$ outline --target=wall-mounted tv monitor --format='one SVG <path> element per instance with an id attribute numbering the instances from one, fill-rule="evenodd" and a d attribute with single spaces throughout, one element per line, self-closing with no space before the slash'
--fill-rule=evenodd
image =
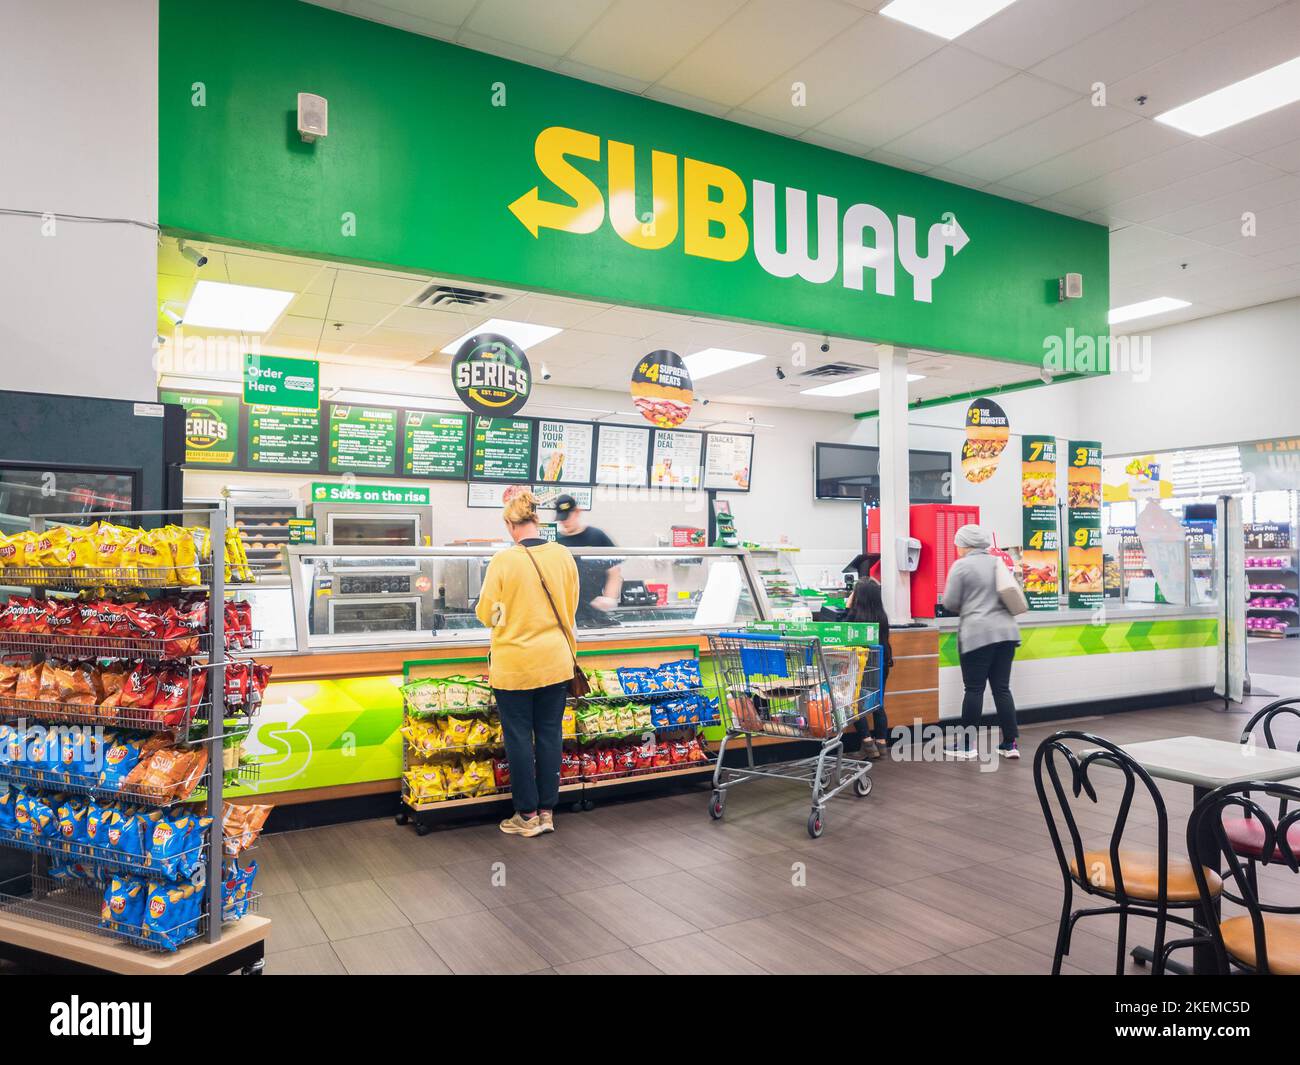
<path id="1" fill-rule="evenodd" d="M 871 505 L 878 505 L 880 496 L 879 448 L 874 446 L 820 443 L 815 444 L 815 497 L 820 500 L 841 500 L 864 501 Z M 912 503 L 951 503 L 952 456 L 949 452 L 917 450 L 909 450 L 910 498 Z"/>

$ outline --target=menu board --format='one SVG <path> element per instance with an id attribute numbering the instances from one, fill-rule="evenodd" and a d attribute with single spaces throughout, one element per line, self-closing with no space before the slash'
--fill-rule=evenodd
<path id="1" fill-rule="evenodd" d="M 750 479 L 753 443 L 752 434 L 711 433 L 706 434 L 704 464 L 703 489 L 748 492 L 750 488 Z"/>
<path id="2" fill-rule="evenodd" d="M 473 479 L 526 482 L 531 480 L 532 434 L 532 422 L 528 419 L 480 417 L 475 418 L 471 452 L 472 458 L 470 475 Z"/>
<path id="3" fill-rule="evenodd" d="M 1057 441 L 1053 436 L 1024 436 L 1022 440 L 1022 552 L 1021 561 L 1026 599 L 1031 610 L 1054 610 L 1058 608 L 1060 551 L 1057 503 Z"/>
<path id="4" fill-rule="evenodd" d="M 592 507 L 594 492 L 591 487 L 576 487 L 572 488 L 549 485 L 534 484 L 531 489 L 536 498 L 539 511 L 553 509 L 559 496 L 563 494 L 571 495 L 581 510 L 590 511 Z"/>
<path id="5" fill-rule="evenodd" d="M 590 484 L 595 428 L 591 422 L 538 420 L 537 452 L 535 462 L 535 480 L 546 483 L 567 483 Z"/>
<path id="6" fill-rule="evenodd" d="M 701 484 L 702 460 L 704 437 L 701 433 L 677 430 L 655 429 L 654 434 L 650 480 L 651 486 L 687 489 L 699 489 Z"/>
<path id="7" fill-rule="evenodd" d="M 360 472 L 396 475 L 397 410 L 347 404 L 331 404 L 330 409 L 329 432 L 329 472 Z"/>
<path id="8" fill-rule="evenodd" d="M 595 484 L 637 487 L 646 485 L 650 450 L 650 429 L 644 428 L 602 425 L 598 433 Z"/>
<path id="9" fill-rule="evenodd" d="M 469 415 L 465 413 L 449 413 L 418 411 L 406 411 L 403 421 L 403 454 L 402 473 L 407 476 L 434 479 L 465 479 Z"/>
<path id="10" fill-rule="evenodd" d="M 238 454 L 238 429 L 240 418 L 240 403 L 237 396 L 168 391 L 161 391 L 160 396 L 161 402 L 181 404 L 185 410 L 185 464 L 193 466 L 232 467 L 236 465 Z"/>
<path id="11" fill-rule="evenodd" d="M 1101 605 L 1104 593 L 1102 545 L 1100 524 L 1102 459 L 1100 442 L 1070 441 L 1067 466 L 1067 503 L 1068 525 L 1067 580 L 1069 607 L 1074 608 L 1091 608 Z"/>
<path id="12" fill-rule="evenodd" d="M 467 487 L 467 506 L 472 509 L 501 509 L 510 498 L 529 487 L 525 485 L 492 483 L 471 483 Z"/>
<path id="13" fill-rule="evenodd" d="M 252 405 L 247 408 L 244 451 L 247 468 L 253 470 L 304 471 L 319 472 L 321 457 L 320 411 Z"/>

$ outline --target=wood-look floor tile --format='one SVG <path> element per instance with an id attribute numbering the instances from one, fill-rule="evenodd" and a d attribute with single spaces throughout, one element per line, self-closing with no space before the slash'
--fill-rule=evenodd
<path id="1" fill-rule="evenodd" d="M 697 877 L 692 873 L 684 870 L 632 882 L 631 887 L 700 930 L 764 915 L 773 911 Z"/>
<path id="2" fill-rule="evenodd" d="M 951 953 L 952 958 L 985 975 L 1050 974 L 1051 969 L 1051 955 L 1005 938 L 1002 938 Z M 1067 961 L 1061 968 L 1062 975 L 1084 975 L 1085 970 Z"/>
<path id="3" fill-rule="evenodd" d="M 304 891 L 303 896 L 315 917 L 330 939 L 344 939 L 403 926 L 411 923 L 378 884 L 369 880 Z"/>
<path id="4" fill-rule="evenodd" d="M 810 906 L 773 914 L 770 919 L 778 925 L 852 957 L 873 972 L 884 972 L 947 952 L 939 947 L 925 944 L 887 927 L 867 921 L 862 916 L 836 900 L 816 903 Z"/>
<path id="5" fill-rule="evenodd" d="M 561 975 L 597 975 L 620 976 L 663 975 L 662 971 L 647 959 L 631 950 L 623 950 L 618 952 L 554 966 L 555 973 Z"/>
<path id="6" fill-rule="evenodd" d="M 765 970 L 716 939 L 702 933 L 689 935 L 640 946 L 635 950 L 663 972 L 670 975 L 764 975 Z"/>
<path id="7" fill-rule="evenodd" d="M 628 946 L 636 946 L 688 934 L 698 930 L 699 924 L 659 904 L 654 893 L 637 889 L 654 879 L 633 885 L 617 884 L 567 895 L 567 900 Z"/>
<path id="8" fill-rule="evenodd" d="M 840 905 L 858 914 L 867 925 L 887 928 L 945 953 L 982 943 L 996 937 L 997 933 L 963 919 L 959 916 L 917 900 L 908 894 L 908 884 L 892 888 L 883 888 L 844 897 L 837 900 Z"/>
<path id="9" fill-rule="evenodd" d="M 477 858 L 451 864 L 445 867 L 460 885 L 469 891 L 482 906 L 491 909 L 551 896 L 556 894 L 542 876 L 524 859 L 481 859 Z"/>
<path id="10" fill-rule="evenodd" d="M 749 860 L 748 864 L 792 884 L 796 884 L 823 899 L 831 899 L 868 890 L 883 885 L 874 879 L 870 870 L 862 872 L 850 872 L 822 857 L 815 849 L 811 848 L 778 852 Z"/>
<path id="11" fill-rule="evenodd" d="M 269 975 L 347 975 L 347 971 L 329 943 L 323 943 L 268 953 L 265 957 L 264 974 Z"/>
<path id="12" fill-rule="evenodd" d="M 623 882 L 627 882 L 667 873 L 679 871 L 677 866 L 640 847 L 632 846 L 620 846 L 589 853 L 585 857 Z"/>
<path id="13" fill-rule="evenodd" d="M 461 884 L 445 866 L 377 879 L 378 885 L 413 925 L 482 909 L 483 905 L 468 888 Z"/>
<path id="14" fill-rule="evenodd" d="M 548 962 L 490 911 L 484 910 L 415 926 L 415 930 L 425 939 L 443 961 L 458 975 L 511 975 L 527 973 L 549 968 Z"/>
<path id="15" fill-rule="evenodd" d="M 295 892 L 264 897 L 259 904 L 259 914 L 270 919 L 271 924 L 266 943 L 266 951 L 284 951 L 327 942 L 328 936 L 301 895 Z"/>
<path id="16" fill-rule="evenodd" d="M 581 906 L 560 897 L 549 897 L 540 900 L 499 908 L 492 914 L 519 939 L 552 965 L 558 965 L 616 952 L 629 945 L 586 914 Z"/>
<path id="17" fill-rule="evenodd" d="M 865 974 L 873 971 L 849 955 L 828 947 L 823 943 L 777 922 L 783 915 L 776 914 L 711 929 L 704 934 L 746 958 L 767 972 L 782 975 L 828 975 Z"/>
<path id="18" fill-rule="evenodd" d="M 350 975 L 446 975 L 452 973 L 450 969 L 429 945 L 427 941 L 412 928 L 403 927 L 351 938 L 333 941 L 331 945 Z"/>

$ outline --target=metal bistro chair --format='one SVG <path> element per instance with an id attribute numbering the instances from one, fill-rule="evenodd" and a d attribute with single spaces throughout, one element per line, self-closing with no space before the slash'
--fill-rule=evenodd
<path id="1" fill-rule="evenodd" d="M 1198 933 L 1202 930 L 1190 919 L 1168 911 L 1172 909 L 1190 909 L 1200 903 L 1200 893 L 1191 863 L 1168 855 L 1168 817 L 1161 793 L 1147 771 L 1115 744 L 1090 733 L 1066 730 L 1047 737 L 1037 749 L 1034 762 L 1034 782 L 1063 877 L 1064 897 L 1051 974 L 1059 975 L 1063 959 L 1069 953 L 1074 924 L 1083 917 L 1118 913 L 1119 931 L 1116 959 L 1116 975 L 1124 975 L 1126 956 L 1127 924 L 1130 914 L 1156 920 L 1153 976 L 1164 972 L 1166 926 L 1169 921 Z M 1124 785 L 1107 850 L 1085 850 L 1070 800 L 1084 795 L 1095 804 L 1099 798 L 1089 771 L 1098 763 Z M 1140 782 L 1149 796 L 1157 816 L 1157 850 L 1121 847 L 1135 793 Z M 1071 911 L 1075 888 L 1110 904 Z M 1051 781 L 1051 788 L 1069 837 L 1067 851 L 1045 783 L 1045 777 Z M 1089 748 L 1081 753 L 1071 748 L 1066 741 L 1077 741 Z M 1062 779 L 1061 764 L 1068 768 L 1068 786 Z M 1213 872 L 1208 872 L 1207 885 L 1218 879 Z"/>
<path id="2" fill-rule="evenodd" d="M 1256 862 L 1263 856 L 1264 832 L 1262 823 L 1248 811 L 1242 816 L 1228 819 L 1223 826 L 1227 838 L 1238 855 L 1247 859 L 1246 874 L 1255 888 Z M 1260 730 L 1264 744 L 1270 749 L 1279 749 L 1274 729 L 1281 718 L 1294 718 L 1296 724 L 1300 726 L 1300 697 L 1291 697 L 1276 700 L 1262 708 L 1252 716 L 1243 729 L 1240 741 L 1243 745 L 1256 742 L 1256 729 Z M 1300 825 L 1290 833 L 1291 844 L 1300 851 Z M 1276 818 L 1280 820 L 1287 818 L 1287 802 L 1282 799 Z M 1282 856 L 1280 848 L 1274 847 L 1273 860 L 1280 860 Z M 1300 740 L 1293 748 L 1300 753 Z"/>
<path id="3" fill-rule="evenodd" d="M 1165 954 L 1180 947 L 1208 941 L 1213 944 L 1220 975 L 1228 975 L 1233 969 L 1260 975 L 1300 975 L 1300 907 L 1261 902 L 1254 866 L 1282 865 L 1292 873 L 1300 872 L 1300 832 L 1294 832 L 1300 819 L 1300 805 L 1274 818 L 1254 797 L 1261 794 L 1279 800 L 1281 810 L 1300 801 L 1300 787 L 1276 782 L 1255 781 L 1226 785 L 1209 793 L 1194 807 L 1187 828 L 1188 847 L 1205 911 L 1209 912 L 1217 877 L 1199 864 L 1208 862 L 1217 867 L 1222 860 L 1226 871 L 1220 897 L 1245 908 L 1247 913 L 1212 922 L 1209 931 L 1193 939 L 1167 944 Z M 1224 819 L 1224 813 L 1234 807 L 1240 808 L 1261 828 L 1261 847 L 1258 856 L 1245 864 L 1227 829 L 1234 819 Z"/>

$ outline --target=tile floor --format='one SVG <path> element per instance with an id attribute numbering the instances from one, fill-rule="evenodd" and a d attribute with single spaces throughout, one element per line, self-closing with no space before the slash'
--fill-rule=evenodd
<path id="1" fill-rule="evenodd" d="M 264 914 L 273 919 L 267 973 L 965 973 L 1048 973 L 1061 897 L 1060 876 L 1033 788 L 1030 756 L 1039 741 L 1057 726 L 1026 727 L 1022 741 L 1028 757 L 983 773 L 977 763 L 877 763 L 873 794 L 835 800 L 820 841 L 805 835 L 806 801 L 795 785 L 749 783 L 731 793 L 724 821 L 707 817 L 707 789 L 606 805 L 585 813 L 559 813 L 556 834 L 529 840 L 503 836 L 492 823 L 436 831 L 422 838 L 386 819 L 266 837 L 259 853 Z M 1123 742 L 1187 733 L 1236 739 L 1246 714 L 1222 715 L 1207 704 L 1084 719 L 1070 725 Z M 1103 916 L 1080 925 L 1065 973 L 1113 973 L 1116 923 Z M 1164 786 L 1175 840 L 1191 807 L 1190 788 Z M 1109 833 L 1106 795 L 1101 806 L 1080 815 L 1087 829 Z M 1135 831 L 1147 830 L 1154 820 L 1135 809 Z"/>

